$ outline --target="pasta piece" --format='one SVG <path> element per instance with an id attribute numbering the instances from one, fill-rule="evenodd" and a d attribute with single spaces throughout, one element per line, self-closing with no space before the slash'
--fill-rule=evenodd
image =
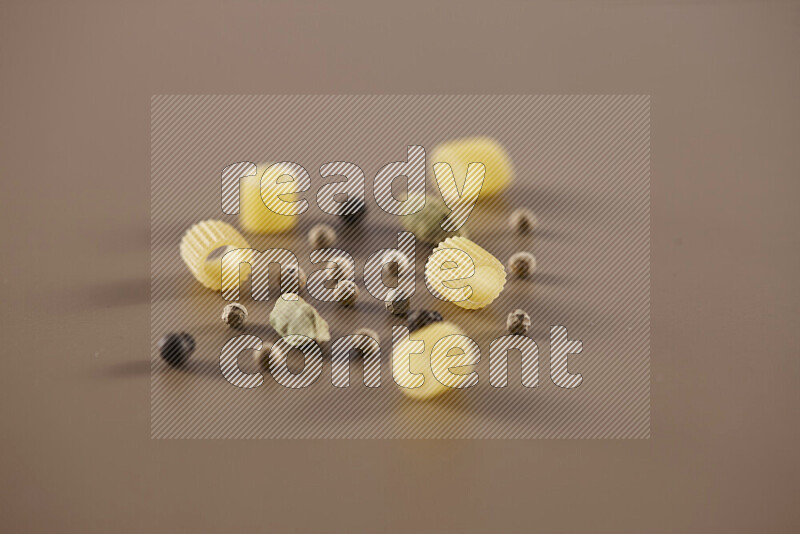
<path id="1" fill-rule="evenodd" d="M 461 358 L 465 360 L 479 356 L 479 350 L 476 354 L 474 343 L 467 346 L 456 354 L 451 355 L 451 349 L 458 349 L 458 344 L 463 344 L 465 333 L 455 324 L 445 321 L 436 321 L 410 333 L 410 336 L 402 340 L 393 349 L 393 368 L 407 369 L 414 375 L 422 375 L 425 381 L 417 387 L 408 387 L 412 384 L 405 384 L 400 390 L 406 395 L 417 400 L 427 400 L 438 396 L 454 388 L 470 387 L 473 377 L 451 375 L 447 371 L 448 367 L 459 364 L 453 358 Z M 419 353 L 411 353 L 417 341 L 424 341 L 424 350 Z"/>
<path id="2" fill-rule="evenodd" d="M 485 137 L 473 137 L 454 140 L 437 146 L 432 153 L 432 163 L 442 162 L 449 163 L 453 171 L 458 188 L 463 191 L 468 165 L 472 163 L 484 163 L 486 170 L 483 185 L 479 197 L 487 197 L 499 194 L 507 188 L 513 178 L 513 170 L 510 158 L 505 149 L 493 139 Z"/>
<path id="3" fill-rule="evenodd" d="M 180 244 L 180 255 L 192 274 L 203 286 L 216 291 L 220 291 L 222 286 L 222 258 L 226 252 L 235 249 L 250 249 L 249 243 L 230 225 L 220 220 L 207 220 L 199 223 L 190 228 L 184 235 Z M 248 261 L 250 256 L 243 256 L 241 261 Z"/>
<path id="4" fill-rule="evenodd" d="M 502 291 L 506 281 L 506 273 L 502 263 L 488 252 L 473 242 L 463 237 L 453 237 L 445 240 L 434 249 L 426 265 L 425 276 L 428 287 L 437 298 L 448 301 L 465 309 L 479 309 L 488 305 L 497 298 Z M 464 298 L 456 298 L 457 290 L 467 287 L 471 287 L 471 295 Z M 470 258 L 474 266 L 474 274 L 465 264 Z M 449 269 L 448 263 L 458 264 L 456 269 Z"/>
<path id="5" fill-rule="evenodd" d="M 278 334 L 286 339 L 287 343 L 293 346 L 301 346 L 306 338 L 320 343 L 330 341 L 330 333 L 328 324 L 319 314 L 315 308 L 306 302 L 296 294 L 287 293 L 277 300 L 269 317 L 270 324 Z M 299 338 L 291 338 L 291 336 L 303 336 Z"/>
<path id="6" fill-rule="evenodd" d="M 261 178 L 265 171 L 265 166 L 260 166 L 259 170 L 256 175 L 243 178 L 240 184 L 240 222 L 244 230 L 255 233 L 264 234 L 272 234 L 285 232 L 293 228 L 298 220 L 296 216 L 279 214 L 269 209 L 265 204 L 262 198 L 261 183 Z M 267 176 L 264 185 L 265 193 L 271 188 L 271 176 Z M 287 201 L 293 200 L 296 195 L 290 194 L 280 195 Z M 291 184 L 280 184 L 286 187 L 291 188 Z M 273 175 L 280 171 L 272 170 Z"/>

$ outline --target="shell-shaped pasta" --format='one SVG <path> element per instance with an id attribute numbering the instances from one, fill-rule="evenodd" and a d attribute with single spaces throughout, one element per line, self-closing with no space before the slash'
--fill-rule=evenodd
<path id="1" fill-rule="evenodd" d="M 427 262 L 425 273 L 427 285 L 435 295 L 443 300 L 448 300 L 454 304 L 465 309 L 479 309 L 488 305 L 497 298 L 502 291 L 506 281 L 506 273 L 503 264 L 487 251 L 467 238 L 461 237 L 451 237 L 440 243 L 433 251 Z M 453 280 L 462 276 L 452 276 L 452 270 L 442 270 L 443 264 L 447 262 L 450 254 L 437 254 L 438 251 L 447 251 L 448 249 L 462 252 L 469 256 L 474 263 L 475 271 L 471 277 L 458 280 Z M 444 296 L 439 290 L 442 285 L 442 280 L 452 280 L 444 287 L 457 288 L 468 286 L 472 287 L 472 294 L 465 300 L 452 300 Z M 458 268 L 464 269 L 459 263 Z"/>

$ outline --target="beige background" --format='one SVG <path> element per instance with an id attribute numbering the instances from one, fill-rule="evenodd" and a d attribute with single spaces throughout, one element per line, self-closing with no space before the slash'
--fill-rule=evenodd
<path id="1" fill-rule="evenodd" d="M 379 8 L 370 3 L 252 2 L 59 3 L 5 2 L 0 5 L 2 264 L 3 373 L 0 377 L 0 496 L 3 530 L 14 532 L 270 531 L 281 532 L 515 532 L 789 532 L 797 530 L 798 437 L 797 230 L 800 52 L 798 3 L 568 2 L 562 4 L 405 2 Z M 149 101 L 154 93 L 353 93 L 647 93 L 652 95 L 652 439 L 629 441 L 155 441 L 149 439 L 148 287 Z"/>
<path id="2" fill-rule="evenodd" d="M 189 330 L 196 340 L 196 354 L 180 370 L 169 367 L 153 350 L 151 372 L 151 436 L 161 438 L 214 437 L 263 438 L 305 437 L 444 438 L 648 438 L 650 431 L 649 140 L 649 98 L 642 95 L 515 97 L 342 96 L 293 97 L 165 96 L 154 98 L 151 135 L 151 347 L 167 332 Z M 500 297 L 481 311 L 468 311 L 434 298 L 425 285 L 425 265 L 432 246 L 417 239 L 415 285 L 411 308 L 436 310 L 470 336 L 481 349 L 477 385 L 425 403 L 409 399 L 391 379 L 391 328 L 407 321 L 389 314 L 364 288 L 363 271 L 367 257 L 384 247 L 396 247 L 403 218 L 383 212 L 374 200 L 373 177 L 390 160 L 407 156 L 406 145 L 417 143 L 432 153 L 441 141 L 479 133 L 496 139 L 508 152 L 514 167 L 514 181 L 500 196 L 480 198 L 464 227 L 470 238 L 504 262 L 519 249 L 536 254 L 537 268 L 527 281 L 509 275 Z M 220 350 L 236 334 L 219 320 L 225 301 L 219 292 L 205 290 L 188 271 L 179 254 L 180 239 L 192 224 L 210 217 L 221 219 L 240 229 L 249 244 L 259 250 L 281 247 L 296 254 L 300 265 L 309 275 L 322 267 L 311 262 L 307 233 L 317 223 L 331 224 L 337 231 L 336 245 L 353 257 L 360 294 L 353 308 L 316 300 L 307 291 L 302 294 L 329 323 L 333 340 L 366 327 L 375 329 L 382 341 L 382 387 L 364 388 L 360 365 L 353 364 L 351 388 L 331 387 L 331 344 L 323 344 L 324 363 L 320 378 L 302 391 L 278 386 L 272 378 L 255 391 L 232 387 L 220 373 Z M 220 172 L 227 164 L 243 160 L 301 162 L 311 175 L 311 190 L 300 195 L 310 203 L 293 230 L 276 236 L 244 232 L 238 217 L 220 212 Z M 356 161 L 366 175 L 366 214 L 360 223 L 349 227 L 318 208 L 316 197 L 323 179 L 317 169 L 328 157 Z M 520 356 L 509 356 L 509 387 L 496 389 L 489 384 L 490 342 L 506 333 L 506 314 L 518 307 L 527 310 L 532 321 L 528 336 L 539 344 L 539 388 L 522 388 Z M 569 357 L 568 369 L 586 378 L 578 389 L 561 389 L 550 380 L 550 325 L 565 325 L 571 338 L 582 340 L 582 354 Z M 270 344 L 276 335 L 267 322 L 277 297 L 260 302 L 251 298 L 252 276 L 243 282 L 239 300 L 249 310 L 247 332 Z M 536 213 L 538 223 L 532 235 L 515 235 L 508 229 L 509 212 L 522 205 Z M 430 154 L 427 158 L 427 190 L 433 199 L 441 199 Z M 237 358 L 245 372 L 258 372 L 249 350 Z M 303 360 L 299 351 L 291 361 L 301 367 Z M 486 181 L 493 175 L 489 162 Z"/>

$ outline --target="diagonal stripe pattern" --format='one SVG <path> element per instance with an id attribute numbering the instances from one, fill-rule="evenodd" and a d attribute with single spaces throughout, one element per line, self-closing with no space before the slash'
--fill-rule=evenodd
<path id="1" fill-rule="evenodd" d="M 151 102 L 151 435 L 155 438 L 418 438 L 530 439 L 535 438 L 647 438 L 650 434 L 650 98 L 645 95 L 445 95 L 227 96 L 155 95 Z M 233 332 L 218 319 L 225 302 L 221 294 L 198 283 L 180 259 L 179 244 L 187 228 L 213 218 L 233 226 L 255 250 L 284 249 L 294 253 L 307 274 L 318 268 L 310 262 L 306 231 L 318 222 L 337 226 L 337 246 L 356 260 L 356 281 L 362 289 L 365 263 L 376 250 L 397 248 L 402 216 L 386 213 L 377 205 L 372 185 L 377 174 L 389 164 L 419 165 L 421 152 L 407 147 L 424 146 L 427 195 L 440 196 L 429 155 L 443 142 L 477 135 L 498 140 L 513 161 L 514 177 L 508 189 L 490 198 L 480 198 L 464 226 L 471 240 L 505 263 L 515 251 L 530 251 L 537 257 L 537 271 L 527 280 L 509 277 L 501 295 L 483 310 L 465 310 L 430 296 L 422 274 L 432 246 L 417 240 L 414 246 L 415 288 L 411 309 L 434 309 L 467 332 L 481 350 L 476 384 L 423 403 L 407 398 L 391 378 L 392 326 L 403 326 L 406 319 L 388 314 L 379 300 L 362 290 L 354 308 L 301 296 L 314 305 L 331 326 L 332 342 L 321 345 L 321 359 L 309 358 L 311 368 L 303 370 L 299 350 L 278 353 L 273 376 L 259 358 L 278 340 L 267 320 L 278 292 L 265 301 L 252 299 L 249 278 L 242 280 L 239 301 L 248 308 L 250 320 L 243 332 Z M 312 188 L 301 195 L 310 205 L 290 231 L 272 236 L 245 232 L 235 213 L 239 198 L 231 184 L 253 170 L 246 162 L 295 162 L 309 170 Z M 359 173 L 341 162 L 352 162 L 365 176 L 364 198 L 368 214 L 357 224 L 346 225 L 334 214 L 339 204 L 320 209 L 316 199 L 321 187 L 343 179 L 337 173 Z M 332 343 L 365 327 L 380 335 L 380 368 L 368 359 L 367 383 L 380 379 L 380 387 L 364 386 L 364 355 L 343 343 L 335 353 L 350 358 L 348 387 L 333 387 Z M 490 371 L 489 357 L 492 341 L 505 335 L 505 315 L 518 307 L 528 312 L 533 323 L 527 335 L 539 347 L 536 354 L 514 349 L 507 339 L 494 346 L 498 354 L 509 352 L 506 366 L 498 359 Z M 184 367 L 167 366 L 158 356 L 157 340 L 172 330 L 189 332 L 196 340 L 196 351 Z M 513 235 L 506 220 L 513 209 L 525 207 L 535 213 L 539 222 L 531 235 Z M 224 378 L 219 362 L 229 371 L 234 363 L 260 387 L 235 387 Z M 551 369 L 553 332 L 560 348 L 580 340 L 582 349 Z M 236 357 L 222 351 L 227 342 L 240 335 L 249 336 Z M 550 377 L 572 387 L 580 374 L 579 387 L 559 388 Z M 342 365 L 336 366 L 339 386 L 345 384 Z M 350 189 L 348 183 L 342 191 L 361 196 L 360 186 Z M 492 181 L 492 168 L 485 167 L 485 183 Z M 261 351 L 252 349 L 255 339 L 264 341 Z M 316 169 L 334 162 L 323 176 Z M 270 284 L 278 288 L 277 268 Z"/>

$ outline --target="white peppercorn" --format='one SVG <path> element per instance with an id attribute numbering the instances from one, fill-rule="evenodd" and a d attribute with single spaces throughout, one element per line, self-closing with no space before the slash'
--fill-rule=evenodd
<path id="1" fill-rule="evenodd" d="M 410 304 L 408 299 L 403 291 L 397 288 L 388 291 L 385 302 L 385 307 L 391 314 L 401 316 L 407 314 Z"/>
<path id="2" fill-rule="evenodd" d="M 364 341 L 359 340 L 354 346 L 365 356 L 370 355 L 374 350 L 374 346 L 368 340 Z M 366 328 L 361 328 L 354 333 L 357 335 L 365 336 L 375 340 L 379 345 L 380 341 L 379 336 L 376 331 Z"/>
<path id="3" fill-rule="evenodd" d="M 380 338 L 376 331 L 372 329 L 366 328 L 362 328 L 353 333 L 356 335 L 361 335 L 373 338 L 375 341 L 380 342 Z"/>
<path id="4" fill-rule="evenodd" d="M 333 263 L 336 265 L 333 269 L 332 279 L 340 281 L 344 279 L 353 279 L 355 276 L 353 261 L 345 256 L 339 255 L 328 260 L 329 263 Z"/>
<path id="5" fill-rule="evenodd" d="M 230 303 L 223 308 L 221 317 L 223 322 L 231 328 L 238 329 L 242 328 L 245 324 L 248 313 L 246 307 L 238 303 Z"/>
<path id="6" fill-rule="evenodd" d="M 523 309 L 516 309 L 508 315 L 506 324 L 508 332 L 512 334 L 522 335 L 528 332 L 531 325 L 531 320 L 529 315 Z"/>
<path id="7" fill-rule="evenodd" d="M 531 253 L 525 252 L 517 252 L 511 256 L 508 266 L 511 273 L 520 278 L 525 278 L 532 274 L 536 266 L 536 262 L 535 258 Z"/>
<path id="8" fill-rule="evenodd" d="M 298 266 L 297 268 L 293 267 L 289 267 L 285 270 L 288 277 L 294 274 L 295 270 L 297 271 L 298 285 L 297 292 L 301 292 L 305 289 L 307 279 L 306 274 L 303 269 Z M 283 278 L 281 280 L 281 294 L 282 294 L 288 291 L 293 292 L 287 287 L 286 291 L 284 289 Z M 283 277 L 283 271 L 280 275 Z"/>
<path id="9" fill-rule="evenodd" d="M 356 283 L 351 280 L 340 280 L 338 283 L 334 291 L 334 297 L 342 306 L 353 306 L 358 296 L 359 291 Z"/>
<path id="10" fill-rule="evenodd" d="M 331 227 L 324 224 L 318 224 L 311 228 L 308 235 L 308 240 L 311 246 L 315 249 L 328 248 L 336 241 L 336 231 Z"/>
<path id="11" fill-rule="evenodd" d="M 529 209 L 521 208 L 513 211 L 509 218 L 509 223 L 512 230 L 517 233 L 524 234 L 529 233 L 533 231 L 538 221 L 534 214 Z"/>
<path id="12" fill-rule="evenodd" d="M 269 364 L 269 355 L 273 349 L 274 343 L 271 341 L 264 341 L 262 344 L 262 349 L 259 351 L 255 350 L 252 352 L 253 360 L 256 365 L 259 369 L 267 369 Z"/>
<path id="13" fill-rule="evenodd" d="M 382 272 L 386 276 L 393 278 L 399 276 L 399 273 L 406 269 L 411 265 L 410 260 L 405 254 L 395 249 L 389 249 L 381 256 Z"/>

